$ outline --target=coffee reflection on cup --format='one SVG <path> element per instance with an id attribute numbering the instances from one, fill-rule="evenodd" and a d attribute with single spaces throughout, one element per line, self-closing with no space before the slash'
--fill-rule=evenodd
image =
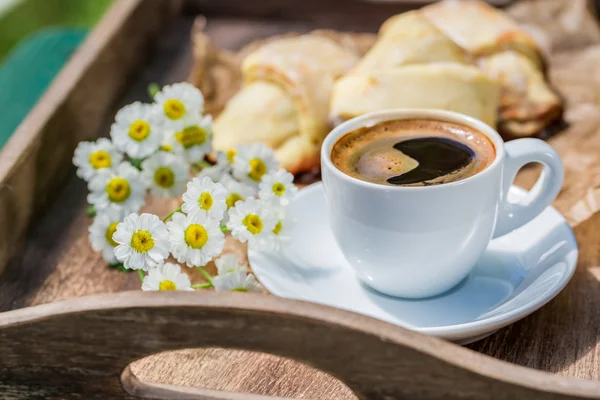
<path id="1" fill-rule="evenodd" d="M 363 115 L 339 125 L 326 138 L 322 148 L 322 174 L 333 233 L 348 262 L 355 270 L 359 279 L 376 290 L 389 295 L 413 298 L 433 296 L 452 288 L 468 275 L 492 238 L 509 232 L 528 222 L 540 213 L 558 195 L 564 176 L 563 166 L 556 152 L 543 141 L 535 139 L 521 139 L 504 144 L 497 132 L 482 122 L 460 114 L 439 110 L 389 110 Z M 523 203 L 512 204 L 506 201 L 506 195 L 518 170 L 530 161 L 544 164 L 544 173 Z"/>

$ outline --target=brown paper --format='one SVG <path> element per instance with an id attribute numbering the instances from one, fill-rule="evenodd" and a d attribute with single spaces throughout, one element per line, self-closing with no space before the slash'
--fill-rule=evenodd
<path id="1" fill-rule="evenodd" d="M 549 80 L 561 95 L 565 103 L 564 119 L 567 127 L 547 140 L 560 154 L 566 169 L 565 184 L 555 204 L 573 226 L 585 221 L 600 209 L 600 70 L 600 31 L 591 2 L 584 0 L 537 0 L 519 2 L 507 11 L 541 43 L 547 55 Z M 536 179 L 534 171 L 526 171 L 519 182 L 528 186 Z"/>
<path id="2" fill-rule="evenodd" d="M 549 80 L 565 101 L 564 126 L 554 127 L 557 132 L 547 140 L 560 153 L 566 168 L 565 184 L 555 204 L 573 226 L 587 220 L 600 209 L 600 31 L 591 2 L 584 0 L 522 0 L 508 8 L 507 12 L 521 24 L 540 44 L 546 56 Z M 221 111 L 227 101 L 241 86 L 240 62 L 247 53 L 265 41 L 253 42 L 237 53 L 216 49 L 203 31 L 204 19 L 199 19 L 195 25 L 192 37 L 196 62 L 189 80 L 199 87 L 206 96 L 207 111 L 215 115 Z M 354 34 L 319 30 L 317 34 L 326 34 L 363 55 L 375 40 L 375 34 Z M 530 188 L 540 172 L 538 168 L 529 168 L 518 175 L 517 184 Z M 265 39 L 272 40 L 281 36 Z"/>

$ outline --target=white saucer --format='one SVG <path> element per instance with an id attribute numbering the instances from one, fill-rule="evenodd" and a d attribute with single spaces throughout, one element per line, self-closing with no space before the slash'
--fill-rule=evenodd
<path id="1" fill-rule="evenodd" d="M 578 254 L 577 245 L 572 231 L 562 216 L 551 206 L 528 224 L 491 242 L 484 255 L 470 275 L 455 288 L 444 294 L 427 299 L 413 300 L 390 297 L 371 290 L 359 282 L 336 244 L 329 227 L 322 183 L 317 183 L 300 191 L 293 205 L 296 225 L 292 231 L 292 243 L 278 255 L 249 252 L 250 265 L 259 280 L 273 295 L 323 304 L 360 313 L 411 329 L 464 344 L 481 339 L 537 310 L 560 292 L 571 278 L 576 267 Z M 509 198 L 517 199 L 524 196 L 526 191 L 512 186 Z"/>

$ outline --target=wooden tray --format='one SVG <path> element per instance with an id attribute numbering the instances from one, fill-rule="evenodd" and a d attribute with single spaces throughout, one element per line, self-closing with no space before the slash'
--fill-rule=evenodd
<path id="1" fill-rule="evenodd" d="M 135 100 L 147 101 L 146 86 L 151 82 L 164 84 L 187 79 L 192 63 L 190 33 L 195 16 L 204 12 L 208 22 L 205 30 L 218 48 L 237 50 L 251 41 L 290 31 L 304 32 L 319 28 L 348 29 L 374 32 L 386 17 L 426 2 L 303 1 L 297 2 L 196 1 L 121 0 L 110 10 L 0 154 L 0 268 L 6 265 L 0 284 L 0 318 L 0 394 L 8 398 L 36 397 L 49 398 L 113 398 L 122 394 L 121 379 L 128 393 L 165 398 L 252 398 L 216 392 L 222 390 L 301 398 L 348 399 L 354 394 L 361 398 L 600 398 L 599 338 L 600 330 L 600 253 L 596 195 L 599 161 L 592 155 L 600 146 L 597 134 L 600 120 L 589 107 L 569 108 L 566 116 L 572 127 L 550 139 L 567 163 L 567 184 L 555 204 L 570 220 L 581 248 L 578 270 L 568 287 L 543 309 L 467 349 L 365 317 L 320 306 L 259 295 L 180 293 L 110 293 L 139 289 L 138 277 L 110 270 L 88 245 L 87 230 L 90 221 L 85 215 L 86 184 L 75 177 L 71 162 L 73 149 L 80 140 L 107 134 L 116 109 Z M 588 61 L 600 53 L 592 44 L 581 53 L 560 53 L 552 60 L 554 84 L 578 89 L 565 94 L 573 106 L 584 102 L 600 84 L 600 78 L 578 69 L 578 60 Z M 159 213 L 175 208 L 173 203 L 152 201 L 146 209 Z M 519 183 L 527 188 L 538 172 L 532 168 L 519 176 Z M 237 350 L 225 351 L 215 346 L 265 352 L 288 358 Z M 245 250 L 228 241 L 226 250 L 244 254 Z M 139 360 L 127 367 L 133 360 L 165 350 L 179 350 Z M 551 14 L 559 3 L 548 0 L 546 10 Z M 591 27 L 590 41 L 600 38 Z M 170 385 L 183 385 L 204 389 L 178 388 Z M 322 372 L 290 359 L 316 367 Z"/>

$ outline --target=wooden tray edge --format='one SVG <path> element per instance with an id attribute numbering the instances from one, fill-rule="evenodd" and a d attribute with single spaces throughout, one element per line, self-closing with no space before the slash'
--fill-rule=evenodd
<path id="1" fill-rule="evenodd" d="M 16 252 L 22 243 L 28 227 L 39 211 L 54 198 L 54 193 L 72 169 L 71 161 L 73 152 L 79 141 L 99 137 L 102 122 L 127 83 L 127 78 L 142 65 L 151 49 L 152 40 L 162 29 L 166 21 L 180 9 L 181 1 L 121 0 L 112 6 L 76 52 L 26 118 L 19 126 L 0 153 L 0 275 L 11 256 Z M 131 49 L 135 49 L 135 54 L 131 54 Z"/>
<path id="2" fill-rule="evenodd" d="M 15 371 L 3 385 L 27 391 L 26 380 L 35 374 L 55 393 L 61 393 L 65 396 L 81 393 L 85 383 L 71 387 L 65 382 L 97 379 L 101 385 L 94 388 L 95 393 L 109 397 L 122 394 L 121 377 L 130 361 L 159 352 L 177 349 L 215 346 L 260 351 L 294 359 L 320 369 L 340 379 L 361 398 L 448 398 L 534 398 L 539 399 L 600 398 L 600 383 L 563 377 L 510 364 L 435 338 L 364 316 L 320 305 L 256 294 L 163 292 L 149 293 L 136 291 L 84 297 L 7 312 L 0 315 L 0 348 L 5 356 L 0 361 L 1 369 Z M 140 393 L 153 397 L 151 384 L 146 390 Z M 45 363 L 62 366 L 48 369 L 42 368 Z M 169 386 L 166 395 L 173 399 L 173 387 Z M 102 354 L 102 358 L 85 356 L 89 352 L 93 354 Z M 60 358 L 65 364 L 55 364 Z M 19 351 L 24 345 L 28 352 Z"/>

